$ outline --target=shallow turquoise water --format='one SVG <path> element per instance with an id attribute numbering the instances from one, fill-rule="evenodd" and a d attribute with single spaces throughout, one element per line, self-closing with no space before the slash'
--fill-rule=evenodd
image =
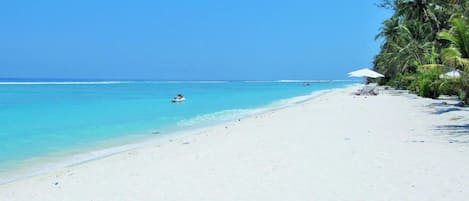
<path id="1" fill-rule="evenodd" d="M 239 82 L 118 82 L 76 83 L 68 82 L 55 83 L 49 82 L 37 83 L 10 83 L 0 82 L 0 172 L 28 160 L 40 157 L 52 157 L 67 150 L 77 150 L 90 148 L 119 138 L 130 139 L 145 136 L 151 136 L 152 131 L 167 133 L 178 129 L 191 128 L 220 121 L 248 115 L 256 108 L 282 104 L 279 100 L 311 94 L 316 91 L 346 86 L 352 82 L 321 82 L 313 83 L 309 86 L 305 86 L 300 82 Z M 187 99 L 184 103 L 171 104 L 169 99 L 179 93 L 186 94 Z"/>

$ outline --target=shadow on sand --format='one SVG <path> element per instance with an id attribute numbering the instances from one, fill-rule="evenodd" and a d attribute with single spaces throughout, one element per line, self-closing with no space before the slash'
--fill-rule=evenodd
<path id="1" fill-rule="evenodd" d="M 460 110 L 462 109 L 453 107 L 451 108 L 446 108 L 438 109 L 431 113 L 434 114 L 442 114 L 455 111 L 462 111 Z"/>
<path id="2" fill-rule="evenodd" d="M 469 133 L 469 124 L 464 124 L 462 125 L 447 125 L 437 126 L 435 130 L 444 131 L 448 136 L 452 138 L 452 140 L 450 140 L 450 143 L 469 143 Z M 464 138 L 468 139 L 466 140 L 458 140 L 459 137 L 459 139 Z"/>

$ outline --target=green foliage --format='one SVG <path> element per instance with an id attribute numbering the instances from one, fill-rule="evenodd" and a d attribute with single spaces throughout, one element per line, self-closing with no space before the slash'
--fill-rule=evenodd
<path id="1" fill-rule="evenodd" d="M 439 90 L 441 94 L 452 95 L 460 95 L 461 91 L 461 84 L 460 79 L 454 78 L 443 79 L 440 85 L 438 90 Z M 461 96 L 460 98 L 462 98 Z"/>
<path id="2" fill-rule="evenodd" d="M 409 89 L 413 90 L 414 91 L 420 96 L 431 98 L 438 98 L 440 94 L 440 93 L 439 89 L 442 82 L 440 78 L 439 79 L 440 72 L 436 70 L 429 70 L 431 71 L 426 71 L 418 73 L 417 74 L 414 81 L 409 85 Z"/>
<path id="3" fill-rule="evenodd" d="M 461 77 L 460 80 L 460 97 L 462 101 L 466 104 L 469 104 L 469 74 L 466 70 L 466 72 L 463 72 Z"/>
<path id="4" fill-rule="evenodd" d="M 391 79 L 387 84 L 397 89 L 404 89 L 402 90 L 408 89 L 413 90 L 410 88 L 411 83 L 413 83 L 416 78 L 415 79 L 415 74 L 411 74 L 410 73 L 406 74 L 401 74 Z"/>
<path id="5" fill-rule="evenodd" d="M 450 42 L 450 46 L 442 50 L 442 56 L 444 61 L 450 65 L 459 69 L 464 70 L 464 66 L 465 67 L 469 66 L 469 24 L 468 19 L 463 17 L 459 15 L 454 15 L 452 19 L 453 26 L 450 30 L 441 32 L 438 35 L 440 40 L 444 40 Z"/>
<path id="6" fill-rule="evenodd" d="M 459 89 L 459 93 L 460 97 L 464 102 L 465 104 L 469 104 L 469 21 L 467 17 L 460 14 L 455 14 L 451 20 L 453 27 L 447 31 L 439 32 L 439 39 L 450 42 L 449 46 L 441 51 L 441 55 L 443 59 L 443 63 L 455 69 L 461 70 L 461 77 L 457 81 L 450 84 L 452 86 Z"/>
<path id="7" fill-rule="evenodd" d="M 401 89 L 409 89 L 424 97 L 436 98 L 441 94 L 447 94 L 452 95 L 459 94 L 468 105 L 469 102 L 469 0 L 383 0 L 377 5 L 382 8 L 391 9 L 394 13 L 391 18 L 384 21 L 379 34 L 375 37 L 383 40 L 379 54 L 375 56 L 373 63 L 375 70 L 384 74 L 386 78 L 380 79 L 380 84 L 386 84 Z M 440 74 L 459 68 L 461 74 L 461 78 L 439 79 Z"/>

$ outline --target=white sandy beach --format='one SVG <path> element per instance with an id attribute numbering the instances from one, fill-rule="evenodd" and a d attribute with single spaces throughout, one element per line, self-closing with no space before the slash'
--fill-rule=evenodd
<path id="1" fill-rule="evenodd" d="M 259 201 L 336 200 L 359 201 L 367 200 L 380 201 L 418 201 L 469 200 L 469 109 L 459 108 L 437 103 L 453 101 L 425 99 L 395 91 L 384 91 L 378 96 L 361 97 L 350 94 L 358 88 L 354 87 L 334 90 L 302 104 L 206 129 L 194 135 L 180 136 L 160 145 L 150 145 L 104 158 L 6 184 L 0 185 L 0 201 L 121 201 L 156 201 L 219 201 L 226 200 L 235 201 L 246 200 Z"/>

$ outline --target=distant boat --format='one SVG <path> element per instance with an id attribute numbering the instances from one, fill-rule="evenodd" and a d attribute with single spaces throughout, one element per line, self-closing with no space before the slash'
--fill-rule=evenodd
<path id="1" fill-rule="evenodd" d="M 171 100 L 171 102 L 176 103 L 177 102 L 181 102 L 185 100 L 185 99 L 184 95 L 180 94 L 179 94 Z"/>

